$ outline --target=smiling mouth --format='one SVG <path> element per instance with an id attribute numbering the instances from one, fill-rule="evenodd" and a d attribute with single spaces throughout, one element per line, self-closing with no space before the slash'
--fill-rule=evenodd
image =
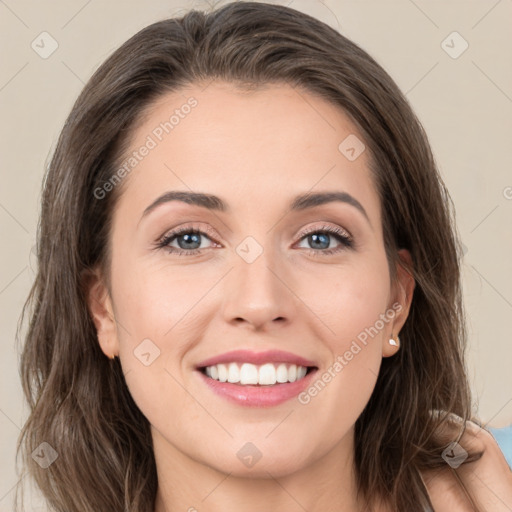
<path id="1" fill-rule="evenodd" d="M 246 363 L 230 362 L 232 363 L 220 364 L 198 368 L 201 373 L 211 379 L 220 382 L 224 382 L 241 386 L 271 386 L 292 383 L 303 379 L 305 376 L 318 369 L 316 366 L 303 366 L 286 363 L 266 363 L 262 365 L 255 365 L 250 363 Z"/>

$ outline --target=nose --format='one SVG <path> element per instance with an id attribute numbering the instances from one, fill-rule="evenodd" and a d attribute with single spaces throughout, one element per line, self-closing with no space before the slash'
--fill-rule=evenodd
<path id="1" fill-rule="evenodd" d="M 269 250 L 264 252 L 253 261 L 249 262 L 238 256 L 234 258 L 234 266 L 225 280 L 225 289 L 223 305 L 223 312 L 225 321 L 232 324 L 246 324 L 254 330 L 271 329 L 279 325 L 284 325 L 291 320 L 296 299 L 291 289 L 287 273 L 282 266 L 276 263 L 277 259 L 272 257 Z"/>

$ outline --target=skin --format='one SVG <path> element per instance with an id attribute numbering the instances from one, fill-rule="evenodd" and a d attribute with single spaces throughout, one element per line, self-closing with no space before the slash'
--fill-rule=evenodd
<path id="1" fill-rule="evenodd" d="M 267 86 L 247 94 L 220 80 L 208 84 L 197 84 L 157 99 L 137 127 L 128 153 L 141 147 L 155 128 L 193 95 L 199 103 L 123 180 L 121 197 L 114 213 L 111 236 L 112 257 L 110 294 L 99 272 L 90 289 L 89 302 L 103 353 L 120 357 L 130 392 L 151 425 L 159 483 L 155 511 L 259 511 L 264 503 L 267 510 L 356 512 L 362 509 L 356 498 L 353 465 L 354 424 L 371 396 L 383 357 L 392 357 L 400 347 L 389 345 L 389 338 L 399 333 L 407 317 L 414 288 L 414 278 L 399 265 L 397 285 L 391 283 L 383 242 L 379 198 L 370 176 L 367 151 L 351 162 L 337 148 L 350 133 L 362 137 L 346 115 L 322 99 L 284 84 Z M 242 407 L 212 393 L 194 369 L 201 360 L 235 349 L 289 351 L 314 361 L 322 375 L 359 335 L 397 302 L 402 307 L 324 389 L 305 406 L 294 399 L 270 408 Z M 163 193 L 171 190 L 213 193 L 229 204 L 230 212 L 217 212 L 175 201 L 162 204 L 141 220 L 144 209 Z M 369 218 L 347 203 L 331 203 L 300 212 L 291 212 L 288 205 L 299 193 L 345 191 L 359 200 Z M 202 230 L 199 254 L 181 256 L 153 246 L 164 235 L 181 226 Z M 320 250 L 303 233 L 305 228 L 321 231 L 325 226 L 342 228 L 354 237 L 354 248 L 346 248 L 331 234 Z M 159 356 L 146 367 L 133 353 L 145 338 L 159 348 Z M 263 456 L 252 468 L 242 464 L 236 453 L 248 442 L 253 443 Z M 250 235 L 263 253 L 249 264 L 236 249 Z M 410 254 L 403 249 L 398 256 L 410 261 Z M 323 254 L 330 248 L 340 248 L 339 253 Z M 179 252 L 178 238 L 169 244 Z M 377 510 L 389 510 L 382 503 Z"/>

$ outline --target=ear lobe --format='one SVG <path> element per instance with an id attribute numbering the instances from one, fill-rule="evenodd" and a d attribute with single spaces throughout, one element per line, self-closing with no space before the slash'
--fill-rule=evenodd
<path id="1" fill-rule="evenodd" d="M 82 284 L 86 299 L 89 312 L 96 328 L 99 343 L 102 350 L 107 356 L 111 358 L 119 353 L 116 324 L 111 300 L 110 296 L 99 271 L 88 269 L 82 272 Z"/>

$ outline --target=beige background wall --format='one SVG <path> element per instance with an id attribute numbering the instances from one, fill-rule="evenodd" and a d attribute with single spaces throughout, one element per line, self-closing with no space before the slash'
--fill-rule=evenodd
<path id="1" fill-rule="evenodd" d="M 469 367 L 478 415 L 494 427 L 512 423 L 512 339 L 508 322 L 512 315 L 512 60 L 512 0 L 447 1 L 417 0 L 378 1 L 362 0 L 295 0 L 280 2 L 318 17 L 356 42 L 377 59 L 403 89 L 425 127 L 444 178 L 456 205 L 459 232 L 467 249 L 464 262 L 464 287 L 470 334 Z M 0 32 L 3 63 L 0 67 L 1 143 L 0 220 L 1 237 L 0 266 L 0 323 L 1 327 L 0 390 L 0 511 L 12 511 L 13 487 L 18 479 L 14 467 L 15 442 L 25 415 L 17 367 L 18 356 L 14 342 L 16 323 L 34 275 L 33 249 L 38 217 L 41 182 L 45 163 L 73 102 L 89 76 L 115 48 L 141 28 L 154 21 L 181 13 L 193 7 L 209 10 L 210 4 L 203 1 L 111 1 L 87 0 L 32 2 L 25 0 L 0 0 Z M 48 57 L 52 43 L 59 47 Z"/>

